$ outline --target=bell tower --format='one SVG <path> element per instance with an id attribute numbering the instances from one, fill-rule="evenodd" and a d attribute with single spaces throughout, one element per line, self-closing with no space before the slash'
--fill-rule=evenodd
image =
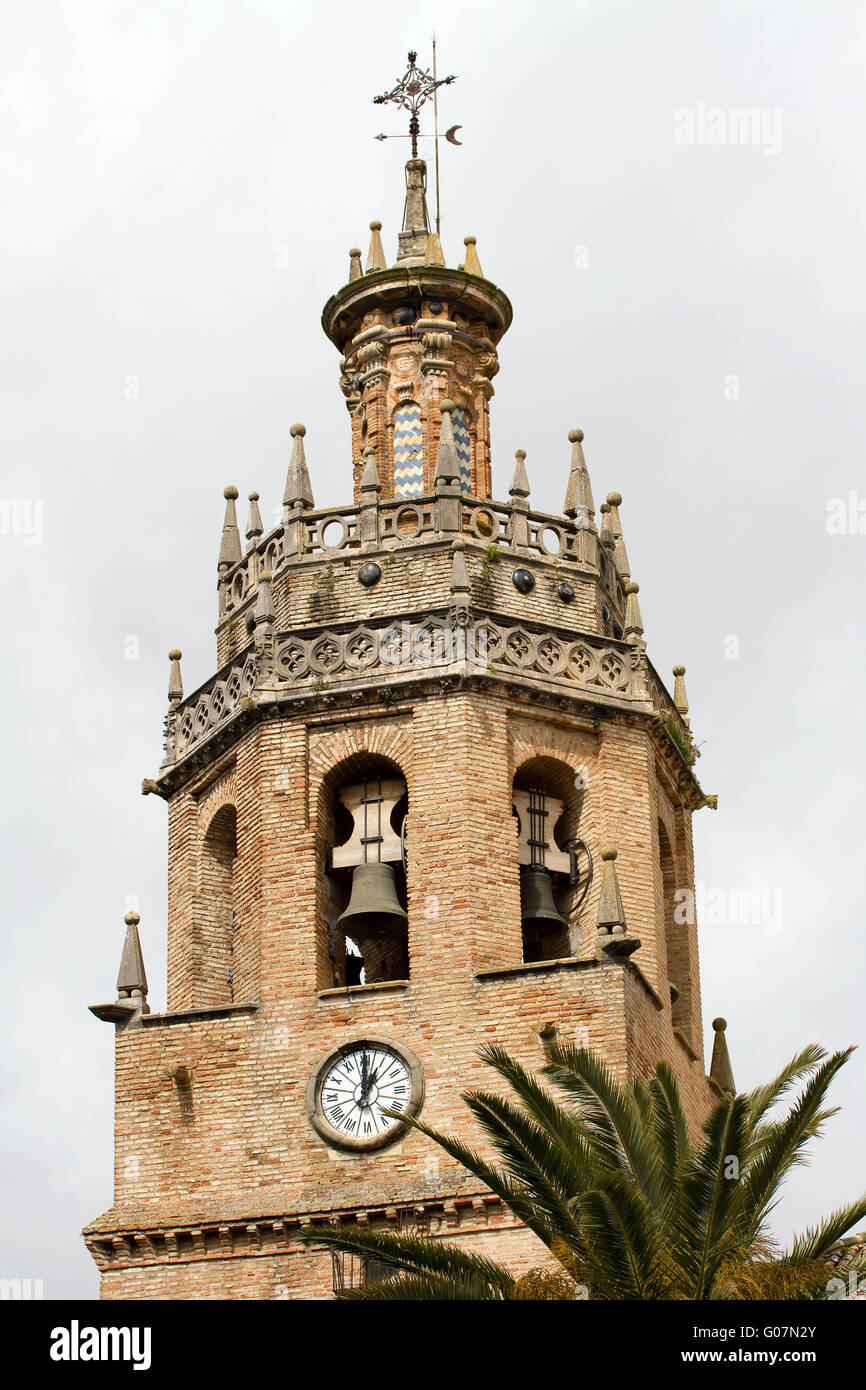
<path id="1" fill-rule="evenodd" d="M 552 1036 L 595 1047 L 623 1077 L 644 1076 L 664 1057 L 678 1074 L 693 1125 L 731 1078 L 722 1036 L 709 1078 L 704 1070 L 691 830 L 692 812 L 715 802 L 698 785 L 682 667 L 671 696 L 650 662 L 615 491 L 596 511 L 580 429 L 567 430 L 562 514 L 534 511 L 525 450 L 517 450 L 506 502 L 491 499 L 489 408 L 499 343 L 513 316 L 507 296 L 482 273 L 474 237 L 465 238 L 462 264 L 449 268 L 427 209 L 418 109 L 432 78 L 411 58 L 405 88 L 413 148 L 393 265 L 374 221 L 366 266 L 352 250 L 347 283 L 327 301 L 321 323 L 342 358 L 340 383 L 351 418 L 354 500 L 346 506 L 316 506 L 304 426 L 293 424 L 281 522 L 266 533 L 254 490 L 242 533 L 235 487 L 227 487 L 217 566 L 217 672 L 185 695 L 179 650 L 171 649 L 163 765 L 142 787 L 168 809 L 168 987 L 166 1012 L 149 1012 L 145 968 L 147 925 L 128 915 L 116 999 L 91 1011 L 114 1028 L 116 1059 L 115 1201 L 84 1230 L 107 1298 L 324 1297 L 362 1273 L 300 1243 L 297 1231 L 311 1221 L 417 1227 L 434 1238 L 459 1236 L 520 1271 L 543 1261 L 545 1252 L 489 1191 L 386 1109 L 413 1115 L 478 1142 L 459 1092 L 487 1080 L 476 1057 L 482 1042 L 499 1041 L 528 1065 L 539 1065 Z"/>

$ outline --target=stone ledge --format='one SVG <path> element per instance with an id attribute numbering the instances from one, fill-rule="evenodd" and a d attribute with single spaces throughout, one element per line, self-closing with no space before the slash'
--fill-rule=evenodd
<path id="1" fill-rule="evenodd" d="M 370 984 L 360 984 L 352 986 L 334 987 L 319 991 L 316 997 L 322 1001 L 332 999 L 370 995 L 374 995 L 384 992 L 397 992 L 408 991 L 410 982 L 407 980 L 378 981 Z"/>
<path id="2" fill-rule="evenodd" d="M 504 979 L 544 972 L 550 973 L 565 969 L 592 969 L 600 967 L 601 963 L 595 958 L 585 958 L 569 957 L 502 967 L 486 968 L 475 973 L 474 977 L 476 981 L 483 982 L 487 980 Z"/>
<path id="3" fill-rule="evenodd" d="M 142 1026 L 168 1026 L 178 1023 L 198 1021 L 202 1019 L 230 1017 L 241 1014 L 258 1012 L 260 1006 L 259 1001 L 253 1002 L 206 1006 L 177 1011 L 144 1015 L 141 1019 Z"/>

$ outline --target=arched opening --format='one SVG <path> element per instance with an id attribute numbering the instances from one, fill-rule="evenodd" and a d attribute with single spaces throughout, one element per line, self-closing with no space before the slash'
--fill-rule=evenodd
<path id="1" fill-rule="evenodd" d="M 317 933 L 318 989 L 409 979 L 408 923 L 404 825 L 408 811 L 407 785 L 401 769 L 394 762 L 377 754 L 358 753 L 340 763 L 324 778 L 319 798 L 318 851 L 320 888 Z"/>
<path id="2" fill-rule="evenodd" d="M 238 925 L 235 919 L 235 882 L 237 870 L 237 817 L 234 805 L 225 805 L 218 810 L 209 824 L 202 847 L 198 920 L 201 947 L 199 993 L 202 1003 L 233 1003 L 237 983 L 234 977 L 234 943 Z"/>
<path id="3" fill-rule="evenodd" d="M 659 819 L 658 826 L 659 860 L 661 875 L 667 969 L 672 1011 L 673 1027 L 686 1032 L 688 1013 L 688 998 L 690 990 L 687 925 L 677 921 L 676 888 L 676 867 L 670 839 L 663 823 Z"/>
<path id="4" fill-rule="evenodd" d="M 581 819 L 584 809 L 587 781 L 585 768 L 577 770 L 552 757 L 536 757 L 522 764 L 515 775 L 513 785 L 513 813 L 517 821 L 518 861 L 520 866 L 523 957 L 525 963 L 570 957 L 580 953 L 580 911 L 589 886 L 590 862 L 581 844 Z"/>

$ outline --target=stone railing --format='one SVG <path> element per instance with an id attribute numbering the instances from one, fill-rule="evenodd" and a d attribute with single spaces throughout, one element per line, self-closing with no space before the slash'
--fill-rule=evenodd
<path id="1" fill-rule="evenodd" d="M 220 579 L 221 610 L 223 617 L 243 606 L 255 591 L 257 572 L 277 572 L 286 560 L 334 558 L 350 552 L 452 539 L 453 533 L 439 530 L 436 495 L 408 499 L 392 499 L 367 505 L 317 510 L 304 513 L 298 520 L 277 526 Z M 570 519 L 468 497 L 460 497 L 460 530 L 464 536 L 520 554 L 581 564 L 581 547 L 587 542 L 582 528 Z M 362 542 L 362 516 L 366 509 L 372 519 L 367 539 Z M 601 555 L 598 563 L 604 563 L 608 557 Z"/>
<path id="2" fill-rule="evenodd" d="M 312 694 L 349 687 L 388 688 L 392 682 L 468 673 L 494 677 L 529 678 L 534 685 L 566 697 L 603 695 L 616 702 L 647 704 L 644 669 L 632 644 L 550 628 L 540 628 L 483 617 L 453 629 L 447 609 L 423 617 L 396 622 L 383 620 L 278 634 L 273 638 L 273 668 L 260 676 L 260 663 L 252 646 L 167 715 L 165 767 L 175 764 L 255 703 L 262 692 L 279 695 L 281 690 Z"/>

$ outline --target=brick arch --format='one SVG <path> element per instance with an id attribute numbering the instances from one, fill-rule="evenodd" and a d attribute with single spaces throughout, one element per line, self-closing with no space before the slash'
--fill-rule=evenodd
<path id="1" fill-rule="evenodd" d="M 556 828 L 556 839 L 563 844 L 579 835 L 589 847 L 594 863 L 594 877 L 589 894 L 576 913 L 575 908 L 578 892 L 559 884 L 556 899 L 558 908 L 569 921 L 570 954 L 584 956 L 593 954 L 595 949 L 595 920 L 600 882 L 599 834 L 600 799 L 597 788 L 598 744 L 593 734 L 570 731 L 540 724 L 519 724 L 514 722 L 509 750 L 511 786 L 539 784 L 564 802 L 565 811 Z M 579 772 L 585 785 L 580 788 L 574 784 Z"/>
<path id="2" fill-rule="evenodd" d="M 369 776 L 400 776 L 406 783 L 411 806 L 411 774 L 412 768 L 410 730 L 407 719 L 394 719 L 386 721 L 373 721 L 329 731 L 310 743 L 310 825 L 315 837 L 317 894 L 316 899 L 316 965 L 317 987 L 321 989 L 345 983 L 345 961 L 339 956 L 345 944 L 339 934 L 336 943 L 337 961 L 330 955 L 333 942 L 329 926 L 348 901 L 349 881 L 337 882 L 339 875 L 326 876 L 327 854 L 336 839 L 336 799 L 339 788 Z M 375 951 L 371 949 L 369 963 L 365 952 L 365 965 L 372 962 Z"/>
<path id="3" fill-rule="evenodd" d="M 216 814 L 226 805 L 236 806 L 237 797 L 236 790 L 236 771 L 234 765 L 208 787 L 202 795 L 198 805 L 198 820 L 200 835 L 204 838 Z"/>
<path id="4" fill-rule="evenodd" d="M 202 834 L 199 861 L 199 884 L 194 933 L 196 946 L 199 1004 L 222 1004 L 231 1002 L 234 997 L 233 956 L 233 941 L 236 929 L 235 908 L 238 855 L 237 838 L 237 812 L 233 802 L 224 801 L 211 815 L 206 831 Z"/>

